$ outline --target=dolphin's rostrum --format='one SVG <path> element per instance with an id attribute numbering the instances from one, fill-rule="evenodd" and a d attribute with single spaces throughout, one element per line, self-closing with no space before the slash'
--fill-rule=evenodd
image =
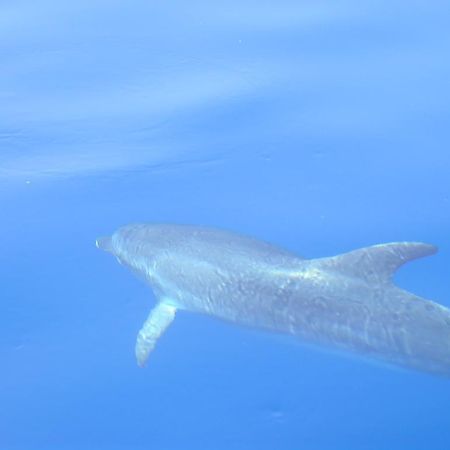
<path id="1" fill-rule="evenodd" d="M 413 242 L 398 242 L 372 246 L 333 257 L 306 260 L 262 241 L 217 229 L 182 225 L 139 224 L 122 227 L 110 237 L 97 239 L 97 246 L 113 254 L 117 259 L 150 284 L 158 301 L 138 334 L 136 352 L 138 364 L 143 366 L 159 338 L 174 319 L 177 308 L 212 315 L 235 323 L 294 335 L 308 342 L 357 353 L 403 366 L 450 376 L 450 310 L 438 304 L 414 295 L 395 286 L 392 281 L 393 273 L 404 263 L 436 252 L 435 246 Z"/>

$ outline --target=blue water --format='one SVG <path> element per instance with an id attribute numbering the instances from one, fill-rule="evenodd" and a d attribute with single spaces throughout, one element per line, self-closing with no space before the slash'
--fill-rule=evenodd
<path id="1" fill-rule="evenodd" d="M 446 450 L 450 448 L 450 380 L 425 374 L 393 369 L 304 347 L 293 340 L 227 324 L 211 318 L 181 312 L 159 343 L 146 369 L 137 368 L 134 357 L 135 336 L 155 300 L 150 290 L 111 258 L 95 249 L 95 239 L 131 222 L 173 222 L 218 226 L 262 238 L 308 257 L 332 255 L 370 244 L 399 240 L 425 241 L 441 247 L 438 255 L 406 265 L 395 278 L 400 286 L 450 307 L 450 88 L 450 3 L 446 1 L 326 1 L 130 2 L 104 1 L 8 0 L 0 2 L 0 250 L 1 295 L 0 318 L 0 450 L 270 450 L 392 450 Z"/>

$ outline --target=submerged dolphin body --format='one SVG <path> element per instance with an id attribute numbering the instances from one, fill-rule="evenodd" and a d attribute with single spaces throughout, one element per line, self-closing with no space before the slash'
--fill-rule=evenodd
<path id="1" fill-rule="evenodd" d="M 412 242 L 396 242 L 364 248 L 333 257 L 308 260 L 258 240 L 221 230 L 191 226 L 139 224 L 122 227 L 110 237 L 97 239 L 97 246 L 113 254 L 119 261 L 148 282 L 153 289 L 158 301 L 138 334 L 136 352 L 138 364 L 143 366 L 159 338 L 174 319 L 177 308 L 211 315 L 239 324 L 294 335 L 305 341 L 354 352 L 403 366 L 450 376 L 450 310 L 438 304 L 414 295 L 395 286 L 391 279 L 397 268 L 407 262 L 436 252 L 435 246 Z"/>

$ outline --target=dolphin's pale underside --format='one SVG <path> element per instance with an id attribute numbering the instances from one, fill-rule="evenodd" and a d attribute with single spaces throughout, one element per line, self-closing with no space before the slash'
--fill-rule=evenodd
<path id="1" fill-rule="evenodd" d="M 182 309 L 212 315 L 235 323 L 294 335 L 307 342 L 353 352 L 403 366 L 450 376 L 450 310 L 434 302 L 421 298 L 394 285 L 392 279 L 394 272 L 404 263 L 436 252 L 435 246 L 413 242 L 396 242 L 359 249 L 338 256 L 308 260 L 258 240 L 217 229 L 178 225 L 139 224 L 122 227 L 110 237 L 97 239 L 97 246 L 113 254 L 117 259 L 150 284 L 158 301 L 138 334 L 136 352 L 138 364 L 143 366 L 159 338 L 174 319 L 177 310 Z"/>

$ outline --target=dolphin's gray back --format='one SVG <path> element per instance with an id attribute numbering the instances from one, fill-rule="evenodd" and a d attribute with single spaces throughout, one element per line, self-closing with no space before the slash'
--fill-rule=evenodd
<path id="1" fill-rule="evenodd" d="M 188 258 L 205 260 L 218 265 L 223 260 L 233 259 L 234 263 L 242 265 L 255 264 L 281 265 L 293 263 L 302 259 L 291 252 L 257 239 L 223 230 L 195 226 L 166 224 L 156 225 L 136 224 L 121 228 L 112 238 L 116 245 L 122 246 L 129 255 L 135 254 L 149 258 L 154 258 L 156 253 L 159 257 L 165 253 L 181 256 Z"/>

